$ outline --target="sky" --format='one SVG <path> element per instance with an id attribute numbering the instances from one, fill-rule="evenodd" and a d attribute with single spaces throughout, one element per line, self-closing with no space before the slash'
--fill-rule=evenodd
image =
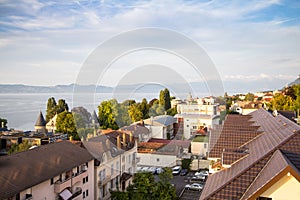
<path id="1" fill-rule="evenodd" d="M 220 1 L 168 0 L 133 1 L 65 0 L 52 1 L 40 0 L 0 0 L 0 84 L 18 84 L 50 86 L 54 85 L 75 83 L 82 67 L 93 51 L 102 44 L 115 36 L 131 30 L 148 27 L 152 27 L 170 30 L 181 34 L 196 42 L 208 55 L 217 70 L 226 90 L 239 91 L 243 85 L 249 85 L 253 90 L 262 89 L 275 89 L 295 80 L 300 73 L 300 1 L 275 0 L 263 1 Z M 147 64 L 159 64 L 170 67 L 183 76 L 186 81 L 191 82 L 201 81 L 201 77 L 195 76 L 185 63 L 164 52 L 145 50 L 131 53 L 117 60 L 101 78 L 98 83 L 109 86 L 115 86 L 132 70 L 132 66 L 145 66 L 142 60 L 147 60 Z"/>

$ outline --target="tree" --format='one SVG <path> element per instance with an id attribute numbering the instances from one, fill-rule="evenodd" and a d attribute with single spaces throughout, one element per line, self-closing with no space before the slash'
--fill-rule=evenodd
<path id="1" fill-rule="evenodd" d="M 52 98 L 49 98 L 47 104 L 46 117 L 46 121 L 49 122 L 49 120 L 53 118 L 55 116 L 56 112 L 56 105 L 57 107 L 56 101 L 54 97 L 50 97 Z"/>
<path id="2" fill-rule="evenodd" d="M 129 106 L 125 104 L 123 104 L 124 102 L 122 104 L 118 104 L 117 107 L 117 116 L 116 121 L 119 127 L 121 127 L 129 125 L 133 122 L 132 121 L 129 114 Z M 131 105 L 131 103 L 128 104 Z"/>
<path id="3" fill-rule="evenodd" d="M 253 101 L 254 99 L 254 94 L 250 93 L 247 93 L 245 96 L 245 100 L 248 101 Z"/>
<path id="4" fill-rule="evenodd" d="M 57 117 L 56 124 L 57 132 L 59 132 L 63 133 L 68 134 L 69 137 L 72 136 L 74 140 L 80 140 L 80 139 L 77 133 L 77 129 L 76 128 L 74 119 L 72 113 L 71 113 L 67 111 L 62 111 L 64 112 L 59 113 Z"/>
<path id="5" fill-rule="evenodd" d="M 144 97 L 142 101 L 139 105 L 139 108 L 142 114 L 142 119 L 146 119 L 149 118 L 149 106 L 146 99 Z"/>
<path id="6" fill-rule="evenodd" d="M 159 104 L 162 105 L 165 110 L 169 110 L 167 109 L 171 108 L 170 94 L 168 89 L 166 87 L 165 89 L 160 91 L 159 100 Z"/>
<path id="7" fill-rule="evenodd" d="M 32 146 L 29 142 L 28 140 L 23 140 L 25 141 L 21 141 L 23 142 L 19 144 L 12 144 L 11 148 L 9 149 L 8 154 L 10 155 L 14 153 L 21 152 L 27 150 Z"/>
<path id="8" fill-rule="evenodd" d="M 142 119 L 143 119 L 143 114 L 141 110 L 140 109 L 140 104 L 138 103 L 134 104 L 132 104 L 129 108 L 128 112 L 130 117 L 132 118 L 130 119 L 134 122 L 136 122 Z"/>
<path id="9" fill-rule="evenodd" d="M 133 181 L 133 184 L 128 187 L 126 191 L 111 191 L 112 200 L 155 200 L 172 200 L 177 199 L 175 188 L 170 184 L 170 180 L 173 178 L 171 169 L 167 168 L 164 168 L 164 171 L 158 175 L 159 179 L 155 181 L 154 175 L 151 173 L 147 172 L 143 172 L 135 174 Z"/>
<path id="10" fill-rule="evenodd" d="M 172 172 L 170 168 L 165 167 L 163 172 L 158 175 L 159 179 L 158 183 L 157 184 L 157 191 L 155 197 L 155 199 L 166 200 L 172 200 L 177 199 L 175 187 L 171 185 L 171 183 L 170 182 L 173 177 Z"/>
<path id="11" fill-rule="evenodd" d="M 59 99 L 56 107 L 56 113 L 58 114 L 62 112 L 67 111 L 69 110 L 68 106 L 64 99 Z"/>
<path id="12" fill-rule="evenodd" d="M 192 160 L 190 159 L 182 159 L 182 167 L 183 169 L 187 169 L 190 170 L 190 166 L 192 162 Z"/>
<path id="13" fill-rule="evenodd" d="M 101 126 L 101 128 L 106 129 L 110 128 L 115 130 L 119 129 L 117 122 L 117 112 L 118 114 L 117 107 L 118 102 L 114 99 L 107 101 L 102 101 L 98 107 L 98 111 L 99 119 Z"/>
<path id="14" fill-rule="evenodd" d="M 4 127 L 7 128 L 7 120 L 3 118 L 0 118 L 0 127 Z"/>
<path id="15" fill-rule="evenodd" d="M 297 109 L 295 105 L 296 105 L 294 100 L 293 100 L 291 96 L 286 96 L 282 94 L 276 94 L 272 100 L 270 102 L 271 109 L 276 110 L 295 110 Z"/>

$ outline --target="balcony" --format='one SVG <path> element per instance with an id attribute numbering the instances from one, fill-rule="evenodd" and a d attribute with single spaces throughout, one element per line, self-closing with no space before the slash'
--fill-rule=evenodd
<path id="1" fill-rule="evenodd" d="M 106 184 L 107 183 L 111 180 L 111 176 L 106 176 L 101 178 L 100 176 L 100 180 L 98 182 L 98 186 L 101 187 L 101 186 Z"/>
<path id="2" fill-rule="evenodd" d="M 82 181 L 82 179 L 88 175 L 88 172 L 86 171 L 81 171 L 81 172 L 77 174 L 78 173 L 73 174 L 73 176 L 64 180 L 65 181 L 59 181 L 55 182 L 54 187 L 54 191 L 55 193 L 59 193 L 63 191 L 64 189 L 70 187 L 71 189 L 72 185 L 73 185 L 78 182 Z"/>
<path id="3" fill-rule="evenodd" d="M 32 194 L 26 194 L 25 199 L 26 200 L 32 200 L 33 198 Z"/>
<path id="4" fill-rule="evenodd" d="M 72 198 L 70 199 L 73 199 L 77 197 L 82 194 L 82 189 L 80 188 L 76 188 L 72 195 Z"/>

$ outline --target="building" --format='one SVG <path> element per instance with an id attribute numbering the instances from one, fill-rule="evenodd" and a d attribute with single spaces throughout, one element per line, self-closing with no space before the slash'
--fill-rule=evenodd
<path id="1" fill-rule="evenodd" d="M 46 125 L 46 129 L 50 132 L 55 133 L 56 131 L 56 124 L 57 114 L 55 114 L 55 116 L 49 120 L 49 121 Z"/>
<path id="2" fill-rule="evenodd" d="M 143 121 L 140 123 L 133 124 L 129 126 L 125 126 L 119 129 L 122 131 L 124 131 L 129 134 L 131 133 L 134 137 L 138 139 L 138 142 L 146 142 L 150 140 L 151 139 L 151 135 L 149 129 L 144 126 L 144 122 Z"/>
<path id="3" fill-rule="evenodd" d="M 193 136 L 201 134 L 203 135 L 207 135 L 208 131 L 216 125 L 219 124 L 220 118 L 220 116 L 218 115 L 197 114 L 196 113 L 190 114 L 187 113 L 183 114 L 177 114 L 174 116 L 177 120 L 179 124 L 180 121 L 182 125 L 183 134 L 183 138 L 185 139 L 189 139 Z"/>
<path id="4" fill-rule="evenodd" d="M 176 120 L 173 116 L 165 115 L 159 115 L 161 116 L 157 116 L 149 118 L 144 120 L 144 126 L 149 129 L 150 133 L 150 138 L 157 138 L 166 139 L 170 139 L 174 137 L 174 126 L 176 122 Z"/>
<path id="5" fill-rule="evenodd" d="M 94 159 L 88 151 L 78 146 L 67 141 L 62 141 L 38 147 L 8 156 L 4 156 L 0 157 L 0 199 L 26 200 L 33 199 L 61 199 L 65 200 L 70 198 L 75 199 L 88 199 L 93 200 L 94 187 Z"/>
<path id="6" fill-rule="evenodd" d="M 182 157 L 187 155 L 188 154 L 188 150 L 190 146 L 191 141 L 174 140 L 156 139 L 151 139 L 150 141 L 146 142 L 140 142 L 138 145 L 138 153 L 137 155 L 140 161 L 138 166 L 142 166 L 165 167 L 172 167 L 176 165 L 178 160 L 181 160 Z"/>
<path id="7" fill-rule="evenodd" d="M 111 195 L 109 191 L 112 190 L 125 190 L 132 181 L 133 175 L 136 171 L 137 159 L 137 145 L 135 139 L 132 134 L 127 134 L 123 131 L 112 131 L 106 131 L 105 134 L 95 137 L 83 142 L 85 147 L 93 156 L 95 160 L 94 175 L 95 173 L 94 182 L 95 182 L 94 195 L 95 199 L 99 199 L 103 200 L 110 199 Z"/>
<path id="8" fill-rule="evenodd" d="M 210 148 L 209 157 L 220 163 L 225 168 L 209 176 L 201 195 L 200 199 L 282 199 L 297 199 L 300 194 L 299 190 L 300 186 L 300 126 L 281 115 L 274 115 L 262 108 L 247 115 L 228 115 L 222 128 L 217 132 L 215 137 L 210 137 L 215 140 L 210 143 Z"/>
<path id="9" fill-rule="evenodd" d="M 182 139 L 188 139 L 195 135 L 201 134 L 205 136 L 214 125 L 219 124 L 220 118 L 219 108 L 219 104 L 215 103 L 214 97 L 197 98 L 193 98 L 191 94 L 189 94 L 186 100 L 177 103 L 177 110 L 178 114 L 174 116 L 177 120 L 180 132 L 177 134 L 182 136 L 181 140 Z"/>
<path id="10" fill-rule="evenodd" d="M 41 111 L 40 112 L 37 119 L 34 127 L 36 132 L 39 133 L 46 134 L 47 132 L 46 126 L 46 122 Z"/>
<path id="11" fill-rule="evenodd" d="M 194 155 L 198 155 L 202 157 L 202 158 L 204 157 L 206 158 L 208 154 L 208 136 L 204 136 L 200 135 L 201 136 L 196 136 L 191 142 L 191 153 Z"/>

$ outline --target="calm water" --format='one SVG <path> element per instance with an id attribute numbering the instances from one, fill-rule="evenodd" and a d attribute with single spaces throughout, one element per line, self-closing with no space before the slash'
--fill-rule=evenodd
<path id="1" fill-rule="evenodd" d="M 76 106 L 83 106 L 90 112 L 94 110 L 97 111 L 97 107 L 101 101 L 113 98 L 116 98 L 120 102 L 130 98 L 130 99 L 134 99 L 137 101 L 141 101 L 143 97 L 149 100 L 154 98 L 158 98 L 158 93 L 137 93 L 133 95 L 125 94 L 118 94 L 118 96 L 114 96 L 110 93 L 98 93 L 94 95 L 83 94 L 79 94 L 73 97 L 73 93 L 53 93 L 49 94 L 43 93 L 34 93 L 30 94 L 26 93 L 27 94 L 0 94 L 0 117 L 8 119 L 8 127 L 20 130 L 34 130 L 34 125 L 40 110 L 43 112 L 44 118 L 46 114 L 46 107 L 48 98 L 54 96 L 57 102 L 59 98 L 60 99 L 64 99 L 67 101 L 69 108 Z"/>

